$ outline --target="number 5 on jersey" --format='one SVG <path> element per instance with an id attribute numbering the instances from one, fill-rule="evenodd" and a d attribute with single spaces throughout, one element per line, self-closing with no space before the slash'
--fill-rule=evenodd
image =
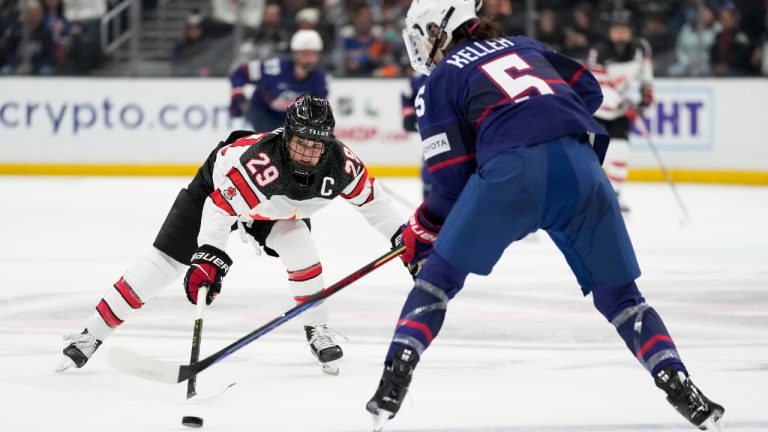
<path id="1" fill-rule="evenodd" d="M 523 72 L 533 68 L 521 57 L 515 53 L 510 54 L 500 57 L 482 65 L 481 68 L 489 79 L 496 84 L 499 89 L 507 95 L 512 103 L 519 103 L 533 96 L 529 90 L 536 89 L 540 95 L 554 94 L 553 90 L 545 80 L 529 73 L 524 73 L 515 77 L 511 76 L 508 70 L 513 69 L 519 72 Z"/>

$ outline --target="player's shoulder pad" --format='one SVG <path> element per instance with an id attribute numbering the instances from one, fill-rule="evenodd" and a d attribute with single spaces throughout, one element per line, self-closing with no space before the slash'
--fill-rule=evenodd
<path id="1" fill-rule="evenodd" d="M 637 49 L 641 50 L 641 54 L 644 56 L 651 56 L 652 53 L 650 43 L 644 38 L 641 37 L 634 39 L 633 42 L 636 48 Z"/>
<path id="2" fill-rule="evenodd" d="M 255 134 L 257 132 L 252 131 L 242 130 L 237 130 L 232 132 L 231 132 L 227 139 L 223 142 L 226 144 L 230 144 L 236 141 L 241 138 L 251 135 Z"/>

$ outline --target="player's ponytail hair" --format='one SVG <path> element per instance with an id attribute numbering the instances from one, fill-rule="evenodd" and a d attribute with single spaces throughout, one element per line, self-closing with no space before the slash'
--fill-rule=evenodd
<path id="1" fill-rule="evenodd" d="M 453 33 L 453 37 L 450 44 L 445 50 L 446 52 L 465 40 L 484 40 L 504 37 L 505 35 L 500 25 L 494 21 L 492 17 L 480 17 L 475 20 L 469 20 L 457 28 Z"/>

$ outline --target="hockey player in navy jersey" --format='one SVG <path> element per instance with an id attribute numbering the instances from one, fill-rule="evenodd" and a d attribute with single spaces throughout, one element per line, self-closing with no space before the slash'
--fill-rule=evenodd
<path id="1" fill-rule="evenodd" d="M 317 97 L 328 98 L 328 74 L 318 65 L 323 48 L 323 43 L 319 34 L 313 30 L 299 30 L 291 37 L 290 48 L 292 55 L 290 59 L 277 57 L 264 60 L 258 59 L 239 66 L 230 77 L 232 87 L 230 113 L 231 117 L 240 117 L 244 115 L 255 131 L 270 131 L 282 126 L 286 116 L 286 110 L 300 94 L 307 94 Z M 244 88 L 247 84 L 253 84 L 255 88 L 249 102 L 246 98 Z"/>
<path id="2" fill-rule="evenodd" d="M 603 100 L 596 78 L 579 63 L 545 48 L 539 41 L 523 36 L 504 36 L 498 26 L 488 19 L 477 19 L 473 0 L 414 0 L 407 14 L 404 37 L 413 68 L 429 76 L 420 102 L 424 107 L 418 119 L 427 164 L 434 177 L 432 192 L 407 223 L 401 237 L 407 249 L 401 258 L 412 268 L 421 269 L 401 311 L 376 392 L 366 406 L 379 428 L 398 412 L 420 358 L 439 333 L 450 301 L 462 288 L 469 273 L 488 275 L 508 245 L 541 228 L 546 231 L 565 257 L 585 295 L 591 293 L 596 308 L 613 324 L 633 356 L 637 358 L 667 395 L 668 401 L 686 418 L 701 429 L 717 430 L 724 409 L 704 396 L 694 385 L 671 337 L 658 313 L 646 303 L 634 281 L 641 273 L 615 195 L 601 165 L 607 143 L 606 131 L 591 117 Z"/>
<path id="3" fill-rule="evenodd" d="M 389 242 L 400 229 L 401 217 L 379 185 L 352 151 L 334 137 L 334 117 L 327 99 L 301 96 L 289 109 L 285 127 L 269 132 L 236 131 L 214 149 L 187 188 L 180 191 L 155 240 L 149 254 L 136 261 L 103 296 L 96 306 L 82 333 L 69 336 L 58 372 L 73 367 L 83 367 L 98 348 L 125 320 L 161 290 L 175 281 L 186 271 L 184 282 L 185 291 L 190 302 L 197 303 L 197 289 L 202 283 L 210 286 L 205 302 L 210 303 L 221 291 L 222 280 L 233 262 L 225 251 L 231 229 L 237 229 L 242 240 L 254 244 L 256 250 L 281 259 L 287 271 L 288 284 L 297 304 L 325 287 L 319 255 L 310 233 L 310 217 L 339 196 L 355 207 Z M 301 314 L 312 354 L 322 363 L 324 372 L 335 374 L 339 368 L 332 363 L 344 355 L 327 326 L 329 318 L 328 306 L 323 303 Z"/>

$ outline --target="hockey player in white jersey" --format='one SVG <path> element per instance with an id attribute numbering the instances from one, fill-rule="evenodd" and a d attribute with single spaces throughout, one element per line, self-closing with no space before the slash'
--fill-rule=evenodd
<path id="1" fill-rule="evenodd" d="M 606 129 L 612 141 L 605 157 L 604 166 L 611 183 L 619 199 L 621 210 L 628 213 L 629 208 L 621 197 L 621 188 L 628 175 L 629 137 L 632 124 L 653 101 L 653 92 L 652 83 L 653 77 L 652 56 L 649 44 L 643 38 L 634 38 L 632 31 L 632 14 L 627 10 L 615 10 L 610 17 L 609 41 L 601 46 L 590 50 L 587 62 L 590 70 L 599 82 L 603 95 L 603 103 L 594 115 Z"/>
<path id="2" fill-rule="evenodd" d="M 197 303 L 197 291 L 202 283 L 209 286 L 206 303 L 210 304 L 221 291 L 222 281 L 233 262 L 225 251 L 230 231 L 236 227 L 242 236 L 256 242 L 268 255 L 281 258 L 285 266 L 289 285 L 297 304 L 325 287 L 319 255 L 310 234 L 310 217 L 339 196 L 357 208 L 372 226 L 388 240 L 393 241 L 399 232 L 402 219 L 381 188 L 354 153 L 334 137 L 335 122 L 329 101 L 305 95 L 298 98 L 289 109 L 284 129 L 258 133 L 243 131 L 234 132 L 212 152 L 187 188 L 180 191 L 148 255 L 135 262 L 103 296 L 81 334 L 71 335 L 63 352 L 65 357 L 57 371 L 84 366 L 99 346 L 135 311 L 161 290 L 176 280 L 186 271 L 184 286 L 189 302 Z M 327 326 L 329 315 L 327 305 L 321 304 L 302 313 L 307 338 L 312 352 L 323 365 L 324 371 L 334 375 L 339 369 L 331 363 L 344 355 Z"/>

